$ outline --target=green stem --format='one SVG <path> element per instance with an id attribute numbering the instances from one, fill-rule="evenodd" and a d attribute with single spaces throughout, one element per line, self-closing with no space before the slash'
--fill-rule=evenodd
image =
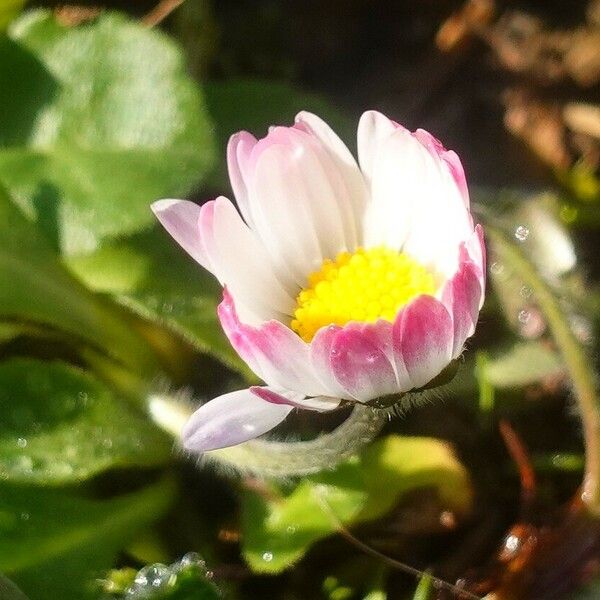
<path id="1" fill-rule="evenodd" d="M 600 516 L 600 402 L 597 395 L 595 375 L 585 352 L 575 337 L 555 296 L 548 285 L 516 246 L 508 241 L 506 235 L 487 223 L 486 234 L 500 260 L 504 260 L 534 293 L 538 305 L 544 314 L 550 330 L 561 353 L 570 375 L 574 392 L 580 409 L 583 424 L 586 456 L 582 500 L 590 512 L 596 516 Z"/>

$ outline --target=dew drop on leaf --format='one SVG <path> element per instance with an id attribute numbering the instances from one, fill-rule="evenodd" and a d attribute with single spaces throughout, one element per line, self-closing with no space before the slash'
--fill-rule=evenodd
<path id="1" fill-rule="evenodd" d="M 517 240 L 521 242 L 522 242 L 526 241 L 530 233 L 530 229 L 523 225 L 519 225 L 515 230 L 514 235 Z"/>

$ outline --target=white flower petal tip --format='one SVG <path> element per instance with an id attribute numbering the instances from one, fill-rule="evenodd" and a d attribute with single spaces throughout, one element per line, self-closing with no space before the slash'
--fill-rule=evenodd
<path id="1" fill-rule="evenodd" d="M 222 327 L 236 351 L 268 386 L 227 394 L 201 407 L 184 427 L 184 446 L 195 453 L 238 443 L 262 434 L 281 422 L 293 407 L 322 411 L 335 409 L 343 399 L 366 403 L 434 385 L 462 353 L 466 340 L 473 335 L 485 294 L 486 274 L 483 229 L 472 221 L 465 172 L 457 155 L 424 129 L 412 132 L 377 111 L 368 111 L 360 118 L 357 135 L 358 161 L 328 124 L 312 113 L 299 112 L 292 127 L 273 126 L 262 140 L 244 131 L 231 137 L 227 153 L 229 173 L 239 212 L 229 200 L 221 197 L 200 207 L 186 201 L 162 200 L 152 206 L 163 226 L 199 263 L 213 273 L 225 288 L 218 312 Z M 354 286 L 342 285 L 331 293 L 333 279 L 350 275 Z"/>

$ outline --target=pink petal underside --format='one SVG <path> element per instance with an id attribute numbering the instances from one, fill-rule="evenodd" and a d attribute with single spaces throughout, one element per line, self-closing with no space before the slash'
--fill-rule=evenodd
<path id="1" fill-rule="evenodd" d="M 259 436 L 271 430 L 284 420 L 294 407 L 293 404 L 275 403 L 265 401 L 249 389 L 245 389 L 223 395 L 201 406 L 190 418 L 184 427 L 182 433 L 182 444 L 187 451 L 199 454 L 212 450 L 236 445 Z M 300 401 L 301 395 L 290 395 L 291 400 L 297 397 Z"/>
<path id="2" fill-rule="evenodd" d="M 461 264 L 459 271 L 446 283 L 442 293 L 442 301 L 452 316 L 453 328 L 453 335 L 452 358 L 458 357 L 462 351 L 466 339 L 474 333 L 481 305 L 483 301 L 483 291 L 481 285 L 481 273 L 479 267 L 470 261 L 466 261 Z"/>
<path id="3" fill-rule="evenodd" d="M 311 362 L 310 347 L 297 334 L 280 322 L 274 320 L 266 322 L 256 327 L 245 324 L 239 320 L 232 296 L 224 289 L 224 298 L 218 309 L 218 313 L 223 328 L 233 347 L 252 370 L 271 386 L 297 391 L 309 396 L 330 396 L 335 395 L 325 384 L 320 381 Z"/>
<path id="4" fill-rule="evenodd" d="M 284 404 L 291 405 L 296 408 L 301 409 L 312 410 L 318 412 L 329 412 L 338 408 L 341 401 L 339 398 L 334 398 L 321 396 L 315 397 L 307 397 L 300 399 L 289 393 L 279 393 L 267 387 L 262 387 L 254 386 L 249 389 L 255 394 L 264 400 L 270 402 L 277 404 Z"/>
<path id="5" fill-rule="evenodd" d="M 423 294 L 408 304 L 397 318 L 393 328 L 394 344 L 395 351 L 402 359 L 414 388 L 423 387 L 442 371 L 452 360 L 453 330 L 452 320 L 445 306 L 439 300 Z"/>
<path id="6" fill-rule="evenodd" d="M 337 380 L 351 397 L 361 402 L 365 402 L 373 399 L 392 394 L 398 391 L 398 385 L 394 369 L 384 351 L 366 335 L 361 330 L 361 324 L 350 323 L 341 329 L 335 336 L 331 349 L 331 363 L 334 374 Z"/>

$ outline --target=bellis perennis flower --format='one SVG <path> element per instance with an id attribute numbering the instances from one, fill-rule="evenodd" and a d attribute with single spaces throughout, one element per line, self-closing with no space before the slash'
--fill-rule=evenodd
<path id="1" fill-rule="evenodd" d="M 198 263 L 215 275 L 224 288 L 218 314 L 224 330 L 235 350 L 267 385 L 225 394 L 200 407 L 183 428 L 183 445 L 190 451 L 201 452 L 237 444 L 260 435 L 282 422 L 293 408 L 327 411 L 335 409 L 344 400 L 365 403 L 427 386 L 461 354 L 466 339 L 473 334 L 484 296 L 485 262 L 482 228 L 473 224 L 464 172 L 458 156 L 424 130 L 412 132 L 374 111 L 364 113 L 358 127 L 358 162 L 328 125 L 312 113 L 300 113 L 292 127 L 273 127 L 261 141 L 244 131 L 232 136 L 228 148 L 228 169 L 239 212 L 225 196 L 200 206 L 184 200 L 161 200 L 152 207 L 163 226 Z"/>

